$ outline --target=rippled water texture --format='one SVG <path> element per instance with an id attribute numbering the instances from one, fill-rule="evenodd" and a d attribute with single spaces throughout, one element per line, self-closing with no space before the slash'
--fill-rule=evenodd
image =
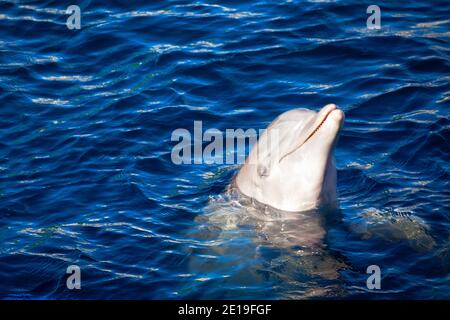
<path id="1" fill-rule="evenodd" d="M 450 8 L 448 1 L 385 1 L 374 3 L 359 1 L 218 1 L 213 2 L 157 1 L 0 1 L 0 298 L 76 299 L 155 298 L 360 298 L 379 299 L 404 298 L 425 299 L 450 298 L 449 222 L 450 194 L 449 188 Z M 341 209 L 324 225 L 320 215 L 307 213 L 291 217 L 246 207 L 224 191 L 239 166 L 222 164 L 176 165 L 171 162 L 171 132 L 177 128 L 193 129 L 193 120 L 202 120 L 204 128 L 264 128 L 280 113 L 300 106 L 316 110 L 328 103 L 336 103 L 346 112 L 346 121 L 336 151 Z M 81 6 L 81 30 L 68 30 L 65 10 L 71 3 Z M 366 266 L 379 265 L 382 273 L 381 291 L 366 288 Z M 81 266 L 81 290 L 66 289 L 66 268 L 73 264 Z M 367 5 L 380 5 L 382 30 L 366 29 Z"/>

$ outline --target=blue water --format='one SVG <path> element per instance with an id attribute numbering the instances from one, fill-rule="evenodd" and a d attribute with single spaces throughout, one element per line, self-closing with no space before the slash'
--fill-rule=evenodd
<path id="1" fill-rule="evenodd" d="M 0 299 L 104 299 L 257 298 L 294 299 L 301 298 L 450 299 L 449 221 L 450 105 L 450 7 L 447 1 L 345 1 L 177 1 L 0 1 Z M 300 107 L 318 110 L 327 103 L 336 103 L 346 112 L 346 121 L 335 151 L 341 207 L 326 228 L 325 245 L 327 266 L 338 264 L 332 276 L 322 276 L 310 271 L 322 265 L 315 260 L 305 260 L 292 249 L 258 241 L 258 230 L 250 223 L 238 225 L 231 230 L 204 221 L 205 208 L 220 197 L 239 166 L 223 164 L 174 165 L 171 160 L 171 132 L 179 127 L 193 130 L 194 120 L 202 120 L 204 128 L 264 128 L 281 112 Z M 414 228 L 387 233 L 370 227 L 376 219 L 396 222 L 406 216 L 421 222 Z M 367 5 L 378 4 L 381 8 L 381 30 L 366 29 Z M 68 30 L 66 8 L 73 3 L 81 7 L 81 30 Z M 66 269 L 70 264 L 81 267 L 81 290 L 68 290 Z M 366 267 L 375 264 L 381 268 L 381 290 L 368 290 Z"/>

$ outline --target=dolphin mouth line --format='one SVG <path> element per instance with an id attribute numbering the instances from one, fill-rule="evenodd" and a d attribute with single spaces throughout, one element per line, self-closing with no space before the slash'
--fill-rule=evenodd
<path id="1" fill-rule="evenodd" d="M 316 127 L 301 144 L 293 150 L 289 152 L 280 158 L 279 162 L 281 162 L 284 158 L 298 150 L 300 148 L 309 140 L 313 137 L 325 122 L 330 114 L 339 108 L 335 107 L 334 108 L 328 111 L 325 115 L 321 121 Z"/>
<path id="2" fill-rule="evenodd" d="M 300 147 L 308 141 L 320 128 L 325 122 L 330 114 L 334 111 L 338 109 L 336 108 L 331 109 L 333 110 L 329 110 L 322 120 L 318 125 L 312 132 L 305 140 L 300 146 Z"/>

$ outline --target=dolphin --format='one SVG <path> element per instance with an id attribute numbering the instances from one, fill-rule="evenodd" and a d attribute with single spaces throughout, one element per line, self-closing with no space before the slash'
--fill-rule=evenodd
<path id="1" fill-rule="evenodd" d="M 334 104 L 328 104 L 318 112 L 306 109 L 293 109 L 282 114 L 273 121 L 263 133 L 251 151 L 244 164 L 234 179 L 234 186 L 244 195 L 261 203 L 282 211 L 297 212 L 323 208 L 336 208 L 338 205 L 336 193 L 336 171 L 333 154 L 335 144 L 344 122 L 344 113 Z"/>

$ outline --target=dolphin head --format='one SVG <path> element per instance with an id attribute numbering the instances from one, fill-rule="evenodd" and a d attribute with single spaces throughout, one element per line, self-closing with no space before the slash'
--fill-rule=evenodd
<path id="1" fill-rule="evenodd" d="M 284 113 L 272 122 L 252 150 L 246 162 L 236 177 L 236 184 L 241 192 L 263 203 L 284 211 L 303 211 L 325 206 L 336 206 L 336 171 L 333 158 L 333 149 L 344 121 L 344 114 L 335 104 L 328 104 L 318 112 L 305 109 L 295 109 Z"/>

